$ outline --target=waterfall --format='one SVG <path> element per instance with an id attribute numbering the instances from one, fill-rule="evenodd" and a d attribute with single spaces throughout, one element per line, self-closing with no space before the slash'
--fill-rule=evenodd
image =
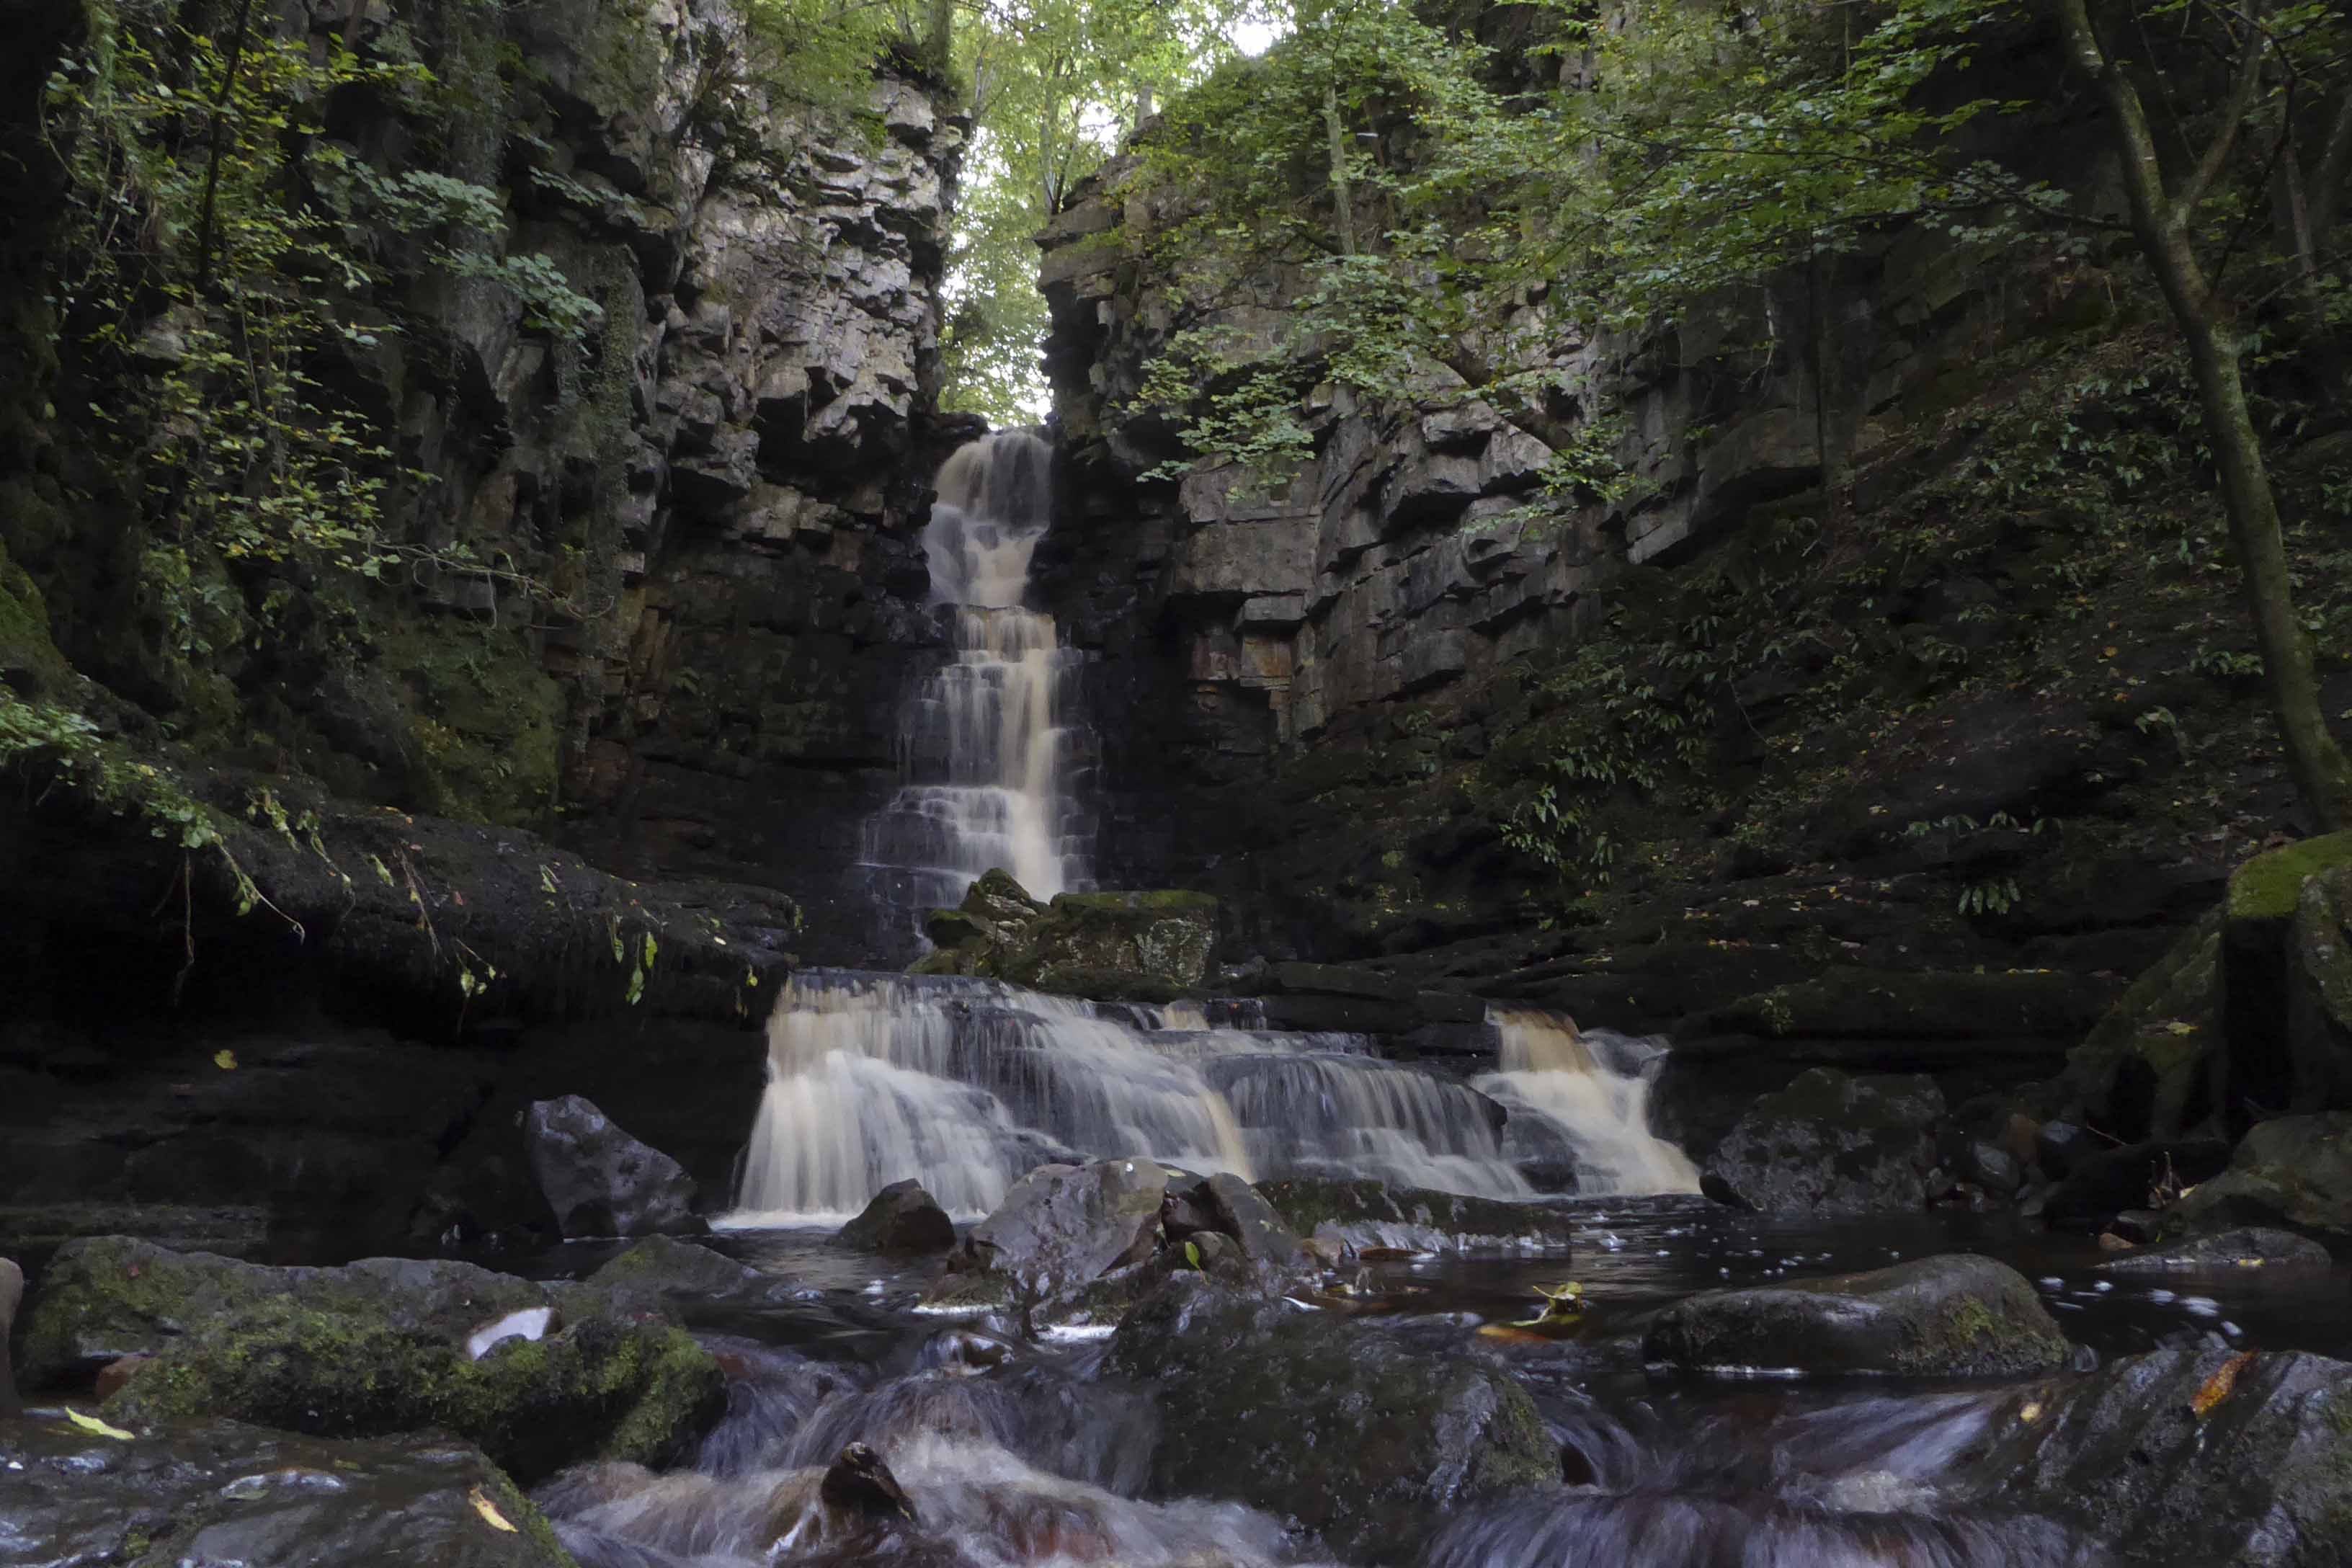
<path id="1" fill-rule="evenodd" d="M 1649 1131 L 1647 1114 L 1651 1071 L 1664 1056 L 1664 1046 L 1602 1030 L 1585 1035 L 1563 1016 L 1527 1010 L 1494 1010 L 1488 1020 L 1500 1031 L 1499 1071 L 1476 1078 L 1474 1086 L 1510 1110 L 1504 1151 L 1522 1165 L 1565 1162 L 1579 1193 L 1650 1194 L 1697 1192 L 1699 1173 L 1685 1152 Z"/>
<path id="2" fill-rule="evenodd" d="M 1062 646 L 1054 618 L 1024 607 L 1032 557 L 1050 521 L 1050 447 L 1029 432 L 1007 429 L 961 448 L 942 465 L 925 542 L 934 603 L 950 609 L 952 658 L 926 679 L 901 712 L 900 744 L 906 784 L 866 827 L 865 864 L 892 886 L 885 900 L 919 922 L 930 909 L 953 905 L 982 872 L 1003 867 L 1040 900 L 1088 884 L 1091 826 L 1075 799 L 1076 773 L 1090 737 L 1070 719 L 1080 656 Z"/>

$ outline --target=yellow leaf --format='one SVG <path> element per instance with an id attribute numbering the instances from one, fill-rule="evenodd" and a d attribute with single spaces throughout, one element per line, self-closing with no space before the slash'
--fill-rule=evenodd
<path id="1" fill-rule="evenodd" d="M 508 1521 L 481 1488 L 477 1485 L 469 1493 L 469 1501 L 481 1518 L 496 1530 L 510 1533 L 517 1532 L 517 1527 Z"/>
<path id="2" fill-rule="evenodd" d="M 2030 1401 L 2020 1408 L 2018 1413 L 2020 1420 L 2024 1423 L 2030 1424 L 2038 1419 L 2043 1408 L 2040 1401 Z"/>
<path id="3" fill-rule="evenodd" d="M 2167 1026 L 2169 1032 L 2177 1036 L 2186 1037 L 2195 1033 L 2197 1027 L 2194 1024 L 2184 1021 L 2173 1021 Z"/>
<path id="4" fill-rule="evenodd" d="M 2214 1372 L 2200 1388 L 2192 1401 L 2192 1410 L 2201 1418 L 2230 1396 L 2242 1372 L 2255 1358 L 2251 1351 L 2233 1356 Z"/>
<path id="5" fill-rule="evenodd" d="M 126 1442 L 133 1440 L 133 1434 L 110 1425 L 101 1420 L 68 1407 L 66 1412 L 70 1422 L 77 1427 L 98 1436 Z"/>
<path id="6" fill-rule="evenodd" d="M 234 1051 L 224 1048 L 215 1053 L 212 1059 L 215 1067 L 223 1070 L 234 1070 L 238 1065 Z"/>

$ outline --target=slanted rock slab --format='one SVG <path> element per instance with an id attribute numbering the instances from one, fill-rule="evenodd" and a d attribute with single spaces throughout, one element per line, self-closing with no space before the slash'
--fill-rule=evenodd
<path id="1" fill-rule="evenodd" d="M 1099 1162 L 1082 1166 L 1042 1165 L 1016 1182 L 996 1210 L 977 1225 L 950 1258 L 948 1275 L 934 1289 L 929 1300 L 936 1305 L 977 1305 L 1049 1301 L 1082 1291 L 1116 1269 L 1143 1261 L 1155 1250 L 1168 1173 L 1156 1161 L 1139 1158 Z"/>
<path id="2" fill-rule="evenodd" d="M 584 1097 L 569 1095 L 531 1104 L 525 1115 L 525 1139 L 531 1169 L 564 1237 L 597 1237 L 706 1233 L 709 1226 L 695 1211 L 698 1185 L 675 1160 L 630 1136 Z"/>
<path id="3" fill-rule="evenodd" d="M 2236 1146 L 2224 1171 L 2193 1187 L 2175 1210 L 2189 1224 L 2280 1225 L 2352 1240 L 2352 1110 L 2317 1115 L 2284 1117 L 2256 1124 Z"/>
<path id="4" fill-rule="evenodd" d="M 2333 1261 L 2326 1247 L 2310 1238 L 2277 1229 L 2261 1227 L 2238 1227 L 2130 1254 L 2098 1265 L 2102 1272 L 2201 1271 L 2229 1272 L 2250 1268 L 2325 1268 Z"/>
<path id="5" fill-rule="evenodd" d="M 2063 1366 L 2072 1349 L 2026 1279 L 2004 1264 L 1975 1255 L 1948 1255 L 1881 1269 L 1820 1279 L 1701 1293 L 1669 1307 L 1654 1323 L 1644 1342 L 1645 1358 L 1691 1372 L 1791 1370 L 1809 1374 L 1879 1373 L 1937 1377 L 2019 1375 Z"/>

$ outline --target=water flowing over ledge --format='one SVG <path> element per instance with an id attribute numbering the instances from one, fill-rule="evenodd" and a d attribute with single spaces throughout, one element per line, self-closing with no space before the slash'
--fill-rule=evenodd
<path id="1" fill-rule="evenodd" d="M 971 1218 L 992 1209 L 1013 1181 L 1041 1163 L 1132 1155 L 1258 1180 L 1291 1175 L 1371 1176 L 1397 1184 L 1501 1199 L 1536 1196 L 1528 1170 L 1563 1173 L 1583 1193 L 1695 1192 L 1697 1174 L 1685 1155 L 1647 1131 L 1647 1071 L 1664 1054 L 1657 1045 L 1600 1033 L 1586 1040 L 1564 1017 L 1517 1012 L 1495 1020 L 1499 1069 L 1467 1083 L 1377 1057 L 1364 1036 L 1268 1031 L 1249 1000 L 1152 1007 L 1091 1004 L 971 979 L 809 970 L 785 986 L 769 1023 L 769 1079 L 747 1152 L 733 1226 L 837 1222 L 894 1180 L 918 1178 L 950 1213 Z"/>

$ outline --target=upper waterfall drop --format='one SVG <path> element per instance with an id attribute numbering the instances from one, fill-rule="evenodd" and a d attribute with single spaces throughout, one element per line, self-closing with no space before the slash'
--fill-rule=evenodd
<path id="1" fill-rule="evenodd" d="M 1599 1030 L 1585 1035 L 1565 1016 L 1523 1009 L 1494 1009 L 1489 1021 L 1499 1031 L 1498 1070 L 1474 1079 L 1474 1087 L 1503 1104 L 1510 1112 L 1505 1141 L 1506 1152 L 1522 1164 L 1562 1158 L 1573 1165 L 1579 1193 L 1637 1194 L 1698 1192 L 1698 1169 L 1682 1150 L 1652 1132 L 1647 1121 L 1651 1069 L 1664 1055 L 1664 1044 Z"/>
<path id="2" fill-rule="evenodd" d="M 951 608 L 951 658 L 925 680 L 901 711 L 900 745 L 906 784 L 866 827 L 865 862 L 902 879 L 888 900 L 919 920 L 929 909 L 954 905 L 981 873 L 1002 867 L 1040 900 L 1090 885 L 1092 825 L 1076 794 L 1092 738 L 1076 718 L 1079 655 L 1063 647 L 1054 617 L 1025 607 L 1033 555 L 1050 524 L 1052 448 L 1031 431 L 1004 429 L 959 449 L 941 466 L 925 541 L 934 604 Z"/>

